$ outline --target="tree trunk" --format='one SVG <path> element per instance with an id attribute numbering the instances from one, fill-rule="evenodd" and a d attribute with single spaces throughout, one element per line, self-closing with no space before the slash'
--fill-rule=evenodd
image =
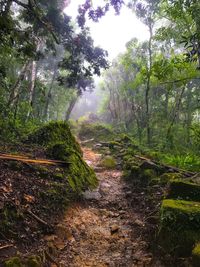
<path id="1" fill-rule="evenodd" d="M 27 61 L 23 67 L 19 76 L 15 84 L 11 89 L 11 90 L 8 102 L 7 104 L 8 108 L 11 106 L 13 106 L 17 97 L 18 97 L 19 91 L 21 84 L 25 77 L 28 69 L 29 67 L 30 61 Z"/>
<path id="2" fill-rule="evenodd" d="M 148 45 L 149 60 L 148 64 L 149 64 L 147 68 L 148 68 L 147 81 L 145 95 L 146 113 L 146 121 L 147 139 L 147 144 L 150 145 L 151 143 L 151 135 L 150 120 L 149 103 L 149 98 L 150 88 L 151 90 L 150 84 L 152 68 L 152 40 L 153 34 L 152 23 L 150 22 L 149 26 L 148 24 L 149 30 L 150 35 Z"/>
<path id="3" fill-rule="evenodd" d="M 36 79 L 37 75 L 37 65 L 36 61 L 32 61 L 31 66 L 31 72 L 30 83 L 29 92 L 28 103 L 29 105 L 27 115 L 27 120 L 30 116 L 33 104 L 33 99 L 35 84 Z"/>
<path id="4" fill-rule="evenodd" d="M 171 132 L 173 126 L 175 122 L 176 118 L 178 114 L 178 112 L 180 108 L 181 103 L 183 95 L 185 91 L 185 86 L 184 86 L 181 91 L 178 101 L 175 108 L 173 117 L 171 122 L 168 128 L 166 136 L 166 141 L 169 141 L 170 140 Z"/>
<path id="5" fill-rule="evenodd" d="M 66 112 L 65 120 L 68 121 L 70 117 L 72 111 L 80 95 L 78 93 L 77 96 L 72 99 L 69 104 L 69 106 Z"/>
<path id="6" fill-rule="evenodd" d="M 51 82 L 47 96 L 46 103 L 45 102 L 44 117 L 47 122 L 49 119 L 49 106 L 51 98 L 51 94 L 52 92 L 53 86 L 56 76 L 56 68 L 54 68 L 54 70 Z"/>

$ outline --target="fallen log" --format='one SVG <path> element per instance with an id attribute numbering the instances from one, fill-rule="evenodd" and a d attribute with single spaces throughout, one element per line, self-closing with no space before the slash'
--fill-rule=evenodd
<path id="1" fill-rule="evenodd" d="M 136 155 L 134 155 L 134 157 L 141 160 L 145 162 L 146 166 L 149 166 L 150 170 L 151 168 L 153 169 L 162 170 L 166 172 L 175 172 L 179 173 L 185 177 L 191 177 L 197 174 L 196 172 L 187 171 L 170 165 L 164 164 L 159 162 L 142 156 Z"/>

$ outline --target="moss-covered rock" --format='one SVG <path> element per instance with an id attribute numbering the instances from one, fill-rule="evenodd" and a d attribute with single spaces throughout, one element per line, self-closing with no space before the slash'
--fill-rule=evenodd
<path id="1" fill-rule="evenodd" d="M 93 124 L 89 123 L 82 123 L 80 127 L 79 134 L 79 138 L 83 140 L 86 139 L 94 139 L 95 142 L 104 141 L 108 142 L 109 141 L 113 140 L 115 137 L 115 133 L 107 126 L 103 124 L 97 123 Z"/>
<path id="2" fill-rule="evenodd" d="M 189 256 L 195 243 L 200 239 L 200 227 L 199 229 L 200 221 L 200 202 L 194 202 L 178 200 L 167 199 L 163 201 L 161 209 L 161 221 L 159 235 L 159 241 L 162 246 L 169 252 L 174 253 L 181 256 Z"/>
<path id="3" fill-rule="evenodd" d="M 111 169 L 115 168 L 117 163 L 116 164 L 116 160 L 111 156 L 106 156 L 101 160 L 100 164 L 101 166 L 106 168 Z"/>
<path id="4" fill-rule="evenodd" d="M 93 188 L 98 185 L 97 184 L 97 180 L 96 176 L 94 172 L 86 163 L 83 159 L 80 153 L 76 150 L 69 147 L 69 146 L 62 143 L 58 143 L 58 144 L 51 145 L 48 149 L 48 155 L 55 159 L 67 161 L 69 163 L 66 169 L 65 170 L 65 176 L 67 177 L 70 187 L 75 191 L 80 192 L 86 189 L 91 188 L 89 189 Z"/>
<path id="5" fill-rule="evenodd" d="M 69 125 L 65 122 L 50 122 L 35 131 L 27 137 L 27 142 L 36 144 L 44 146 L 47 146 L 51 144 L 59 143 L 63 143 L 69 147 L 73 149 L 74 149 L 80 153 L 82 153 L 81 149 L 75 138 L 71 133 Z"/>
<path id="6" fill-rule="evenodd" d="M 164 185 L 169 183 L 170 182 L 174 180 L 181 179 L 182 177 L 180 173 L 165 173 L 161 175 L 160 178 L 160 183 Z"/>
<path id="7" fill-rule="evenodd" d="M 200 201 L 200 185 L 183 180 L 175 180 L 171 182 L 169 187 L 168 198 L 179 199 L 196 201 Z"/>
<path id="8" fill-rule="evenodd" d="M 98 183 L 94 170 L 90 168 L 87 164 L 82 158 L 79 154 L 73 153 L 68 158 L 70 163 L 68 171 L 68 180 L 72 188 L 77 191 L 82 191 L 89 188 L 90 189 L 94 189 L 98 184 Z"/>
<path id="9" fill-rule="evenodd" d="M 194 267 L 199 267 L 200 265 L 200 243 L 197 243 L 192 251 L 192 263 Z"/>

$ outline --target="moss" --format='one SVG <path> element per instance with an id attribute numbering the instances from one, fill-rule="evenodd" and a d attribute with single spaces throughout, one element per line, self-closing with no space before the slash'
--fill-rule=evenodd
<path id="1" fill-rule="evenodd" d="M 200 201 L 200 185 L 186 181 L 180 180 L 176 180 L 171 182 L 169 187 L 168 198 L 179 199 L 189 200 L 196 201 Z"/>
<path id="2" fill-rule="evenodd" d="M 139 175 L 140 181 L 142 185 L 146 185 L 145 186 L 150 184 L 151 180 L 157 177 L 157 174 L 155 170 L 151 169 L 141 169 L 140 167 L 140 171 Z"/>
<path id="3" fill-rule="evenodd" d="M 6 233 L 7 234 L 11 237 L 17 237 L 17 233 L 15 233 L 15 231 L 10 232 L 10 229 L 15 229 L 19 223 L 23 220 L 23 215 L 18 211 L 14 205 L 10 204 L 6 204 L 2 210 L 0 212 L 0 232 Z"/>
<path id="4" fill-rule="evenodd" d="M 101 166 L 109 169 L 112 169 L 116 167 L 116 160 L 111 156 L 106 156 L 101 160 L 100 164 Z"/>
<path id="5" fill-rule="evenodd" d="M 167 184 L 171 181 L 175 180 L 176 179 L 181 179 L 182 177 L 180 173 L 165 173 L 160 176 L 160 180 L 163 185 L 166 184 Z"/>
<path id="6" fill-rule="evenodd" d="M 80 192 L 84 190 L 89 188 L 91 189 L 95 188 L 98 184 L 98 182 L 95 173 L 86 163 L 78 154 L 74 153 L 72 153 L 69 157 L 68 159 L 70 163 L 69 167 L 67 171 L 67 175 L 69 180 L 69 182 L 72 186 L 72 188 L 76 190 L 78 192 Z"/>
<path id="7" fill-rule="evenodd" d="M 26 262 L 26 266 L 29 267 L 42 267 L 42 263 L 41 262 L 40 257 L 36 256 L 30 256 Z"/>
<path id="8" fill-rule="evenodd" d="M 151 186 L 155 185 L 159 185 L 162 184 L 162 183 L 159 177 L 155 177 L 157 178 L 152 178 L 149 184 Z"/>
<path id="9" fill-rule="evenodd" d="M 82 123 L 80 127 L 79 134 L 80 139 L 93 139 L 96 141 L 94 142 L 103 141 L 107 141 L 105 142 L 112 141 L 115 137 L 115 133 L 107 126 L 103 124 L 97 123 L 91 124 L 93 123 Z"/>
<path id="10" fill-rule="evenodd" d="M 68 186 L 67 188 L 67 185 L 63 183 L 59 183 L 53 182 L 55 183 L 51 183 L 50 188 L 49 187 L 46 191 L 42 191 L 40 194 L 41 197 L 45 203 L 45 206 L 48 211 L 51 212 L 55 211 L 59 206 L 60 211 L 64 210 L 67 206 L 69 204 L 71 195 L 70 194 L 70 190 Z"/>
<path id="11" fill-rule="evenodd" d="M 37 144 L 44 146 L 47 146 L 51 144 L 60 143 L 64 143 L 68 146 L 82 154 L 81 148 L 80 147 L 75 138 L 71 133 L 69 125 L 65 122 L 50 122 L 35 131 L 27 137 L 27 142 Z"/>
<path id="12" fill-rule="evenodd" d="M 110 141 L 108 147 L 109 145 L 109 148 L 113 151 L 118 149 L 122 147 L 122 144 L 120 142 L 114 141 Z"/>
<path id="13" fill-rule="evenodd" d="M 4 267 L 24 267 L 24 266 L 21 261 L 18 257 L 14 257 L 6 261 L 4 265 L 6 266 Z"/>
<path id="14" fill-rule="evenodd" d="M 53 175 L 54 179 L 55 179 L 59 181 L 62 181 L 64 179 L 64 175 L 61 173 L 56 173 Z"/>
<path id="15" fill-rule="evenodd" d="M 48 146 L 47 151 L 47 155 L 54 159 L 60 160 L 67 161 L 68 158 L 71 153 L 75 153 L 75 150 L 70 147 L 64 143 L 58 143 Z"/>
<path id="16" fill-rule="evenodd" d="M 192 263 L 194 267 L 199 267 L 200 265 L 200 243 L 197 243 L 192 251 Z"/>
<path id="17" fill-rule="evenodd" d="M 161 209 L 161 221 L 159 235 L 159 242 L 167 251 L 172 252 L 181 256 L 186 256 L 190 255 L 194 244 L 200 239 L 200 231 L 199 227 L 200 221 L 200 203 L 180 200 L 167 199 L 163 201 Z"/>

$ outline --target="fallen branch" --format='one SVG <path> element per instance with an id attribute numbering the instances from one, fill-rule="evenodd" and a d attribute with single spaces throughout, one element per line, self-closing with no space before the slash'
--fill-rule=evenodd
<path id="1" fill-rule="evenodd" d="M 40 218 L 36 215 L 30 210 L 25 211 L 38 222 L 44 225 L 49 228 L 51 226 L 49 224 Z"/>
<path id="2" fill-rule="evenodd" d="M 90 139 L 82 141 L 81 140 L 81 144 L 86 144 L 90 142 L 94 141 L 94 138 Z"/>
<path id="3" fill-rule="evenodd" d="M 58 160 L 42 159 L 31 159 L 26 156 L 15 155 L 5 154 L 0 154 L 0 159 L 5 160 L 22 161 L 20 162 L 30 163 L 39 164 L 56 165 L 60 164 L 63 165 L 70 164 L 70 162 L 62 161 Z"/>
<path id="4" fill-rule="evenodd" d="M 7 245 L 1 246 L 0 249 L 1 250 L 15 246 L 13 244 L 9 244 Z"/>
<path id="5" fill-rule="evenodd" d="M 154 160 L 152 160 L 148 158 L 137 155 L 134 155 L 134 157 L 144 161 L 144 162 L 149 163 L 149 165 L 155 166 L 155 168 L 159 169 L 163 169 L 169 172 L 176 172 L 180 173 L 186 177 L 190 177 L 196 175 L 196 173 L 194 172 L 188 171 L 172 166 L 161 163 Z"/>

